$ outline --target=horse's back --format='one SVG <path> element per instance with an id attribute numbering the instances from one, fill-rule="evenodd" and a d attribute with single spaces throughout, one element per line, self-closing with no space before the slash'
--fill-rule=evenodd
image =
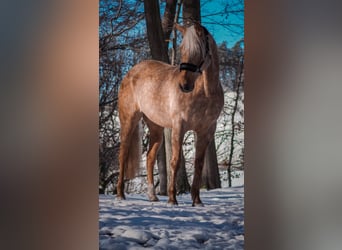
<path id="1" fill-rule="evenodd" d="M 126 76 L 127 77 L 134 77 L 138 76 L 142 78 L 148 77 L 152 77 L 157 78 L 163 76 L 160 74 L 164 74 L 170 72 L 174 71 L 175 67 L 163 62 L 154 60 L 146 60 L 137 64 L 133 67 L 131 69 Z"/>
<path id="2" fill-rule="evenodd" d="M 159 61 L 151 60 L 146 60 L 135 65 L 125 76 L 121 84 L 119 96 L 119 103 L 122 107 L 125 106 L 130 109 L 134 108 L 135 112 L 140 112 L 146 115 L 150 120 L 163 127 L 169 127 L 171 123 L 170 118 L 170 101 L 174 92 L 172 89 L 175 89 L 173 80 L 176 67 Z M 121 100 L 125 98 L 128 100 Z"/>

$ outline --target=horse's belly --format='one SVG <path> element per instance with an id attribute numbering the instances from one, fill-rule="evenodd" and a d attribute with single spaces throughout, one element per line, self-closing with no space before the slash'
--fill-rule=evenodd
<path id="1" fill-rule="evenodd" d="M 170 128 L 172 123 L 169 112 L 168 110 L 164 109 L 160 106 L 153 105 L 155 106 L 151 107 L 145 104 L 142 104 L 141 107 L 141 111 L 149 120 L 162 127 L 165 127 Z"/>

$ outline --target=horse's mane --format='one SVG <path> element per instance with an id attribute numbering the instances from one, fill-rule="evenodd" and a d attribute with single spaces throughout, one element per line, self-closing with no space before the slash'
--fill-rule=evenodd
<path id="1" fill-rule="evenodd" d="M 193 25 L 188 28 L 185 33 L 181 44 L 181 48 L 189 53 L 189 57 L 192 57 L 198 55 L 199 50 L 202 54 L 203 55 L 205 55 L 206 50 L 206 46 L 205 41 L 198 36 L 196 32 L 195 26 Z"/>

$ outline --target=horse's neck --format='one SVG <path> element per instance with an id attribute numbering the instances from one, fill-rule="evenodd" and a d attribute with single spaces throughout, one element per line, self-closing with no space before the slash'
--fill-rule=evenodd
<path id="1" fill-rule="evenodd" d="M 202 75 L 203 81 L 203 86 L 205 94 L 208 97 L 216 95 L 220 92 L 222 91 L 219 80 L 219 71 L 218 58 L 214 56 L 212 56 L 211 60 L 212 60 L 209 66 L 206 70 L 204 70 Z"/>

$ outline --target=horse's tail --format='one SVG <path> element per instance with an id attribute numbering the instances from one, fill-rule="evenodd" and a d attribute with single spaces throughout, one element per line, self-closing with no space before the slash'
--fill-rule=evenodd
<path id="1" fill-rule="evenodd" d="M 136 175 L 136 174 L 140 167 L 142 152 L 142 127 L 141 122 L 140 120 L 138 124 L 135 128 L 131 137 L 128 150 L 128 157 L 125 174 L 127 179 L 133 179 Z"/>

